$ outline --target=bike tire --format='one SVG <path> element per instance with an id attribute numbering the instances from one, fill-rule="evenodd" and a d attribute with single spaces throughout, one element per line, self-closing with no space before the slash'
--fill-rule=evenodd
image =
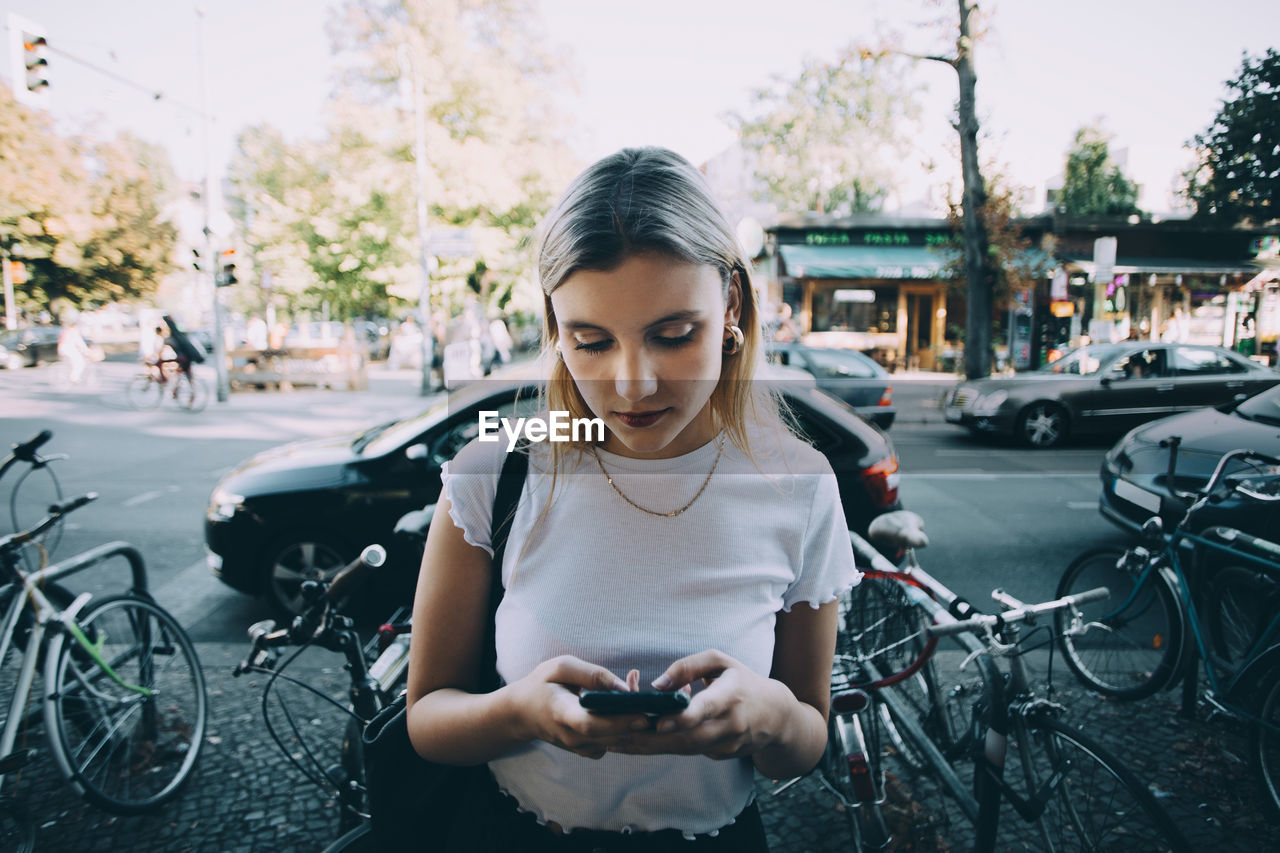
<path id="1" fill-rule="evenodd" d="M 1181 658 L 1184 629 L 1183 611 L 1178 595 L 1159 566 L 1147 565 L 1136 571 L 1121 565 L 1125 552 L 1115 548 L 1090 549 L 1073 560 L 1060 579 L 1056 593 L 1059 597 L 1103 586 L 1111 590 L 1108 598 L 1079 607 L 1087 630 L 1074 632 L 1071 609 L 1056 610 L 1055 622 L 1059 643 L 1069 668 L 1089 688 L 1106 695 L 1128 700 L 1148 697 L 1172 681 Z"/>
<path id="2" fill-rule="evenodd" d="M 202 381 L 181 373 L 175 380 L 175 400 L 180 407 L 193 413 L 202 412 L 208 404 L 209 392 L 207 385 Z"/>
<path id="3" fill-rule="evenodd" d="M 191 774 L 200 753 L 207 723 L 207 699 L 204 675 L 190 638 L 169 613 L 149 599 L 123 594 L 92 601 L 74 618 L 81 631 L 122 679 L 155 692 L 144 696 L 117 683 L 66 630 L 58 632 L 50 645 L 45 682 L 45 719 L 51 750 L 60 769 L 79 794 L 93 804 L 122 815 L 151 811 L 174 797 Z"/>
<path id="4" fill-rule="evenodd" d="M 1264 679 L 1256 720 L 1251 724 L 1250 745 L 1250 762 L 1262 794 L 1263 805 L 1272 821 L 1280 820 L 1280 667 L 1271 671 Z"/>
<path id="5" fill-rule="evenodd" d="M 1207 624 L 1215 673 L 1220 683 L 1228 682 L 1246 661 L 1278 612 L 1276 608 L 1280 598 L 1280 582 L 1273 573 L 1237 566 L 1227 566 L 1213 572 L 1206 582 Z"/>
<path id="6" fill-rule="evenodd" d="M 46 460 L 25 467 L 14 482 L 9 499 L 9 522 L 12 526 L 8 532 L 17 532 L 31 528 L 45 517 L 51 505 L 61 503 L 64 497 L 59 480 L 50 461 Z M 60 519 L 38 539 L 44 549 L 46 557 L 51 556 L 60 543 L 64 527 L 64 520 Z M 28 553 L 26 561 L 28 572 L 40 569 L 39 561 Z"/>
<path id="7" fill-rule="evenodd" d="M 320 853 L 378 853 L 384 849 L 377 842 L 373 835 L 372 828 L 367 821 L 343 834 L 324 849 Z"/>
<path id="8" fill-rule="evenodd" d="M 1003 813 L 1001 841 L 1010 844 L 1012 834 L 1024 835 L 1030 849 L 1052 850 L 1056 852 L 1106 850 L 1191 852 L 1192 847 L 1147 786 L 1132 771 L 1089 736 L 1050 716 L 1042 715 L 1016 722 L 1003 779 L 1023 798 L 1032 798 L 1039 792 L 1046 794 L 1039 814 L 1024 817 L 1011 809 Z"/>
<path id="9" fill-rule="evenodd" d="M 857 585 L 850 590 L 838 651 L 853 658 L 856 664 L 849 673 L 855 687 L 874 688 L 896 684 L 909 678 L 922 668 L 936 649 L 937 639 L 924 634 L 932 619 L 908 595 L 908 586 L 923 590 L 917 580 L 903 573 L 867 570 Z M 866 668 L 873 668 L 876 674 L 872 676 L 865 674 Z"/>
<path id="10" fill-rule="evenodd" d="M 160 404 L 164 390 L 164 386 L 150 375 L 145 374 L 137 376 L 130 380 L 126 393 L 130 405 L 139 410 L 149 410 L 157 408 Z"/>

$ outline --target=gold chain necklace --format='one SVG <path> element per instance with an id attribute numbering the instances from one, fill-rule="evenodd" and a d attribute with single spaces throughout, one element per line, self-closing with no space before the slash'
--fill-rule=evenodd
<path id="1" fill-rule="evenodd" d="M 622 492 L 604 467 L 595 446 L 591 445 L 591 450 L 599 468 L 609 484 L 618 495 L 631 506 L 647 514 L 660 517 L 670 518 L 678 516 L 690 508 L 698 499 L 707 487 L 717 467 L 722 455 L 726 439 L 722 433 L 719 438 L 716 458 L 706 478 L 697 492 L 685 505 L 671 512 L 658 512 L 639 505 L 628 497 Z"/>

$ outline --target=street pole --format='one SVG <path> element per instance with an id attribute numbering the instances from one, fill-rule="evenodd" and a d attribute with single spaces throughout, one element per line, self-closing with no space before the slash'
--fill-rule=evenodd
<path id="1" fill-rule="evenodd" d="M 0 264 L 3 268 L 2 272 L 3 278 L 3 291 L 5 306 L 5 329 L 10 330 L 15 329 L 17 325 L 17 315 L 13 275 L 11 267 L 12 261 L 12 253 L 6 249 L 0 255 Z"/>
<path id="2" fill-rule="evenodd" d="M 976 77 L 972 55 L 973 41 L 970 30 L 970 16 L 976 5 L 970 0 L 959 0 L 960 23 L 955 67 L 959 80 L 958 114 L 962 164 L 963 201 L 964 264 L 967 281 L 967 305 L 965 355 L 966 377 L 972 379 L 987 377 L 991 373 L 992 319 L 994 292 L 994 279 L 988 258 L 988 235 L 984 218 L 987 196 L 978 156 L 978 122 L 976 110 Z"/>
<path id="3" fill-rule="evenodd" d="M 430 278 L 435 259 L 429 253 L 428 215 L 426 192 L 427 175 L 426 150 L 426 133 L 420 63 L 413 57 L 411 45 L 405 44 L 400 47 L 399 54 L 402 78 L 407 76 L 411 82 L 416 137 L 414 153 L 416 169 L 417 217 L 420 278 L 418 306 L 419 326 L 421 332 L 420 351 L 421 367 L 419 392 L 422 397 L 434 393 L 431 376 L 434 341 L 431 313 L 431 287 Z"/>
<path id="4" fill-rule="evenodd" d="M 204 9 L 198 6 L 195 11 L 198 19 L 198 49 L 201 69 L 202 97 L 202 119 L 205 155 L 205 185 L 202 193 L 205 243 L 204 250 L 213 311 L 213 355 L 216 378 L 216 398 L 218 402 L 227 402 L 229 395 L 229 385 L 226 367 L 225 346 L 222 325 L 222 313 L 217 283 L 221 256 L 215 251 L 212 226 L 214 189 L 215 184 L 211 143 L 211 121 L 209 87 L 208 55 L 204 22 Z"/>

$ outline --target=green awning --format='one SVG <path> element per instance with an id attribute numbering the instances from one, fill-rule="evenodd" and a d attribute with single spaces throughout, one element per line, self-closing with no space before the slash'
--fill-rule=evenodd
<path id="1" fill-rule="evenodd" d="M 784 261 L 786 274 L 794 278 L 883 279 L 936 279 L 941 277 L 950 252 L 919 246 L 816 246 L 783 244 L 777 247 Z"/>
<path id="2" fill-rule="evenodd" d="M 1265 269 L 1265 263 L 1248 259 L 1228 260 L 1214 260 L 1160 257 L 1117 256 L 1113 269 L 1114 274 L 1142 274 L 1146 273 L 1167 274 L 1213 275 L 1222 274 L 1257 274 Z M 1068 254 L 1065 259 L 1070 264 L 1091 275 L 1095 272 L 1095 265 L 1091 256 L 1072 255 Z"/>

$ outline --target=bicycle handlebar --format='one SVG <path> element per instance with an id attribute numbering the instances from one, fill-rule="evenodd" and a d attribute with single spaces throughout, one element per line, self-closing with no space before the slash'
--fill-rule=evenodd
<path id="1" fill-rule="evenodd" d="M 349 589 L 358 588 L 366 579 L 368 575 L 383 566 L 386 560 L 386 552 L 382 545 L 372 544 L 365 548 L 357 558 L 334 577 L 324 595 L 324 600 L 329 603 L 337 601 L 349 594 Z"/>
<path id="2" fill-rule="evenodd" d="M 8 535 L 0 539 L 0 552 L 5 552 L 29 542 L 50 528 L 59 521 L 61 517 L 97 499 L 99 495 L 95 492 L 89 492 L 63 502 L 49 506 L 47 515 L 39 522 L 31 528 Z"/>
<path id="3" fill-rule="evenodd" d="M 12 456 L 19 460 L 29 462 L 34 462 L 36 450 L 51 439 L 53 435 L 52 431 L 45 429 L 26 441 L 12 445 Z"/>
<path id="4" fill-rule="evenodd" d="M 966 633 L 978 633 L 990 627 L 998 629 L 1008 624 L 1034 621 L 1035 616 L 1108 598 L 1110 593 L 1106 586 L 1093 589 L 1048 601 L 1030 605 L 1018 603 L 1013 607 L 998 614 L 976 614 L 957 621 L 929 626 L 926 631 L 928 636 L 937 637 Z M 1017 602 L 998 589 L 993 591 L 992 596 L 1003 603 Z"/>
<path id="5" fill-rule="evenodd" d="M 1186 492 L 1179 490 L 1176 485 L 1175 475 L 1178 450 L 1182 440 L 1181 436 L 1173 435 L 1159 441 L 1159 447 L 1170 449 L 1167 476 L 1167 482 L 1170 493 L 1179 498 L 1196 501 L 1214 501 L 1222 499 L 1214 496 L 1218 487 L 1223 482 L 1230 486 L 1231 491 L 1237 491 L 1257 501 L 1269 502 L 1280 501 L 1280 494 L 1271 494 L 1250 488 L 1240 480 L 1224 477 L 1227 464 L 1232 458 L 1280 469 L 1280 459 L 1248 448 L 1238 448 L 1225 453 L 1219 460 L 1205 486 L 1200 491 Z M 1188 510 L 1187 517 L 1192 514 Z"/>

